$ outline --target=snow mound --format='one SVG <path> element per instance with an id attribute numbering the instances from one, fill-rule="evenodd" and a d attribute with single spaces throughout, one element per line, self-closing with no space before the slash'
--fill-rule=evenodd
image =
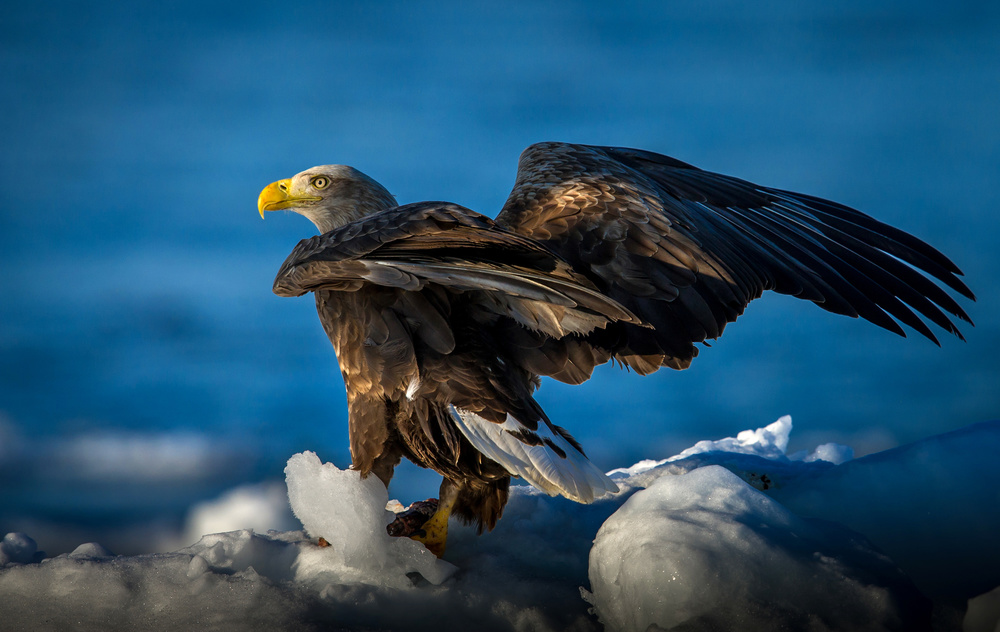
<path id="1" fill-rule="evenodd" d="M 609 630 L 642 632 L 654 625 L 667 630 L 683 624 L 686 629 L 725 629 L 737 620 L 742 631 L 785 629 L 835 630 L 910 630 L 929 617 L 930 605 L 902 573 L 861 536 L 835 524 L 804 521 L 721 466 L 707 466 L 683 475 L 660 477 L 648 488 L 634 494 L 600 529 L 590 554 L 590 579 L 595 610 Z"/>
<path id="2" fill-rule="evenodd" d="M 418 573 L 431 583 L 437 586 L 455 572 L 456 567 L 437 558 L 421 544 L 407 538 L 393 538 L 387 534 L 386 527 L 394 519 L 394 514 L 386 509 L 388 498 L 386 488 L 376 476 L 363 479 L 356 470 L 342 470 L 330 463 L 323 464 L 314 452 L 305 452 L 291 457 L 285 469 L 289 500 L 294 513 L 310 536 L 325 539 L 330 546 L 308 553 L 300 562 L 300 577 L 314 583 L 326 580 L 344 583 L 363 583 L 401 588 L 412 586 L 408 573 Z"/>

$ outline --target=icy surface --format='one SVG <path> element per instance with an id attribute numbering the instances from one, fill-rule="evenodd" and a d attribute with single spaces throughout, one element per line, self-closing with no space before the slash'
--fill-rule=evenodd
<path id="1" fill-rule="evenodd" d="M 643 632 L 653 625 L 669 630 L 682 624 L 700 629 L 725 629 L 737 620 L 741 631 L 773 631 L 779 621 L 792 629 L 829 630 L 854 630 L 913 629 L 929 619 L 930 605 L 889 559 L 877 552 L 862 536 L 836 524 L 804 521 L 721 466 L 709 466 L 678 476 L 662 476 L 648 488 L 636 493 L 602 525 L 590 554 L 590 578 L 595 608 L 608 629 Z"/>
<path id="2" fill-rule="evenodd" d="M 414 542 L 387 537 L 387 493 L 377 479 L 325 464 L 308 451 L 290 458 L 286 472 L 289 501 L 306 530 L 257 532 L 244 528 L 203 536 L 195 544 L 167 553 L 119 557 L 98 543 L 83 543 L 71 553 L 47 559 L 27 534 L 11 533 L 0 544 L 0 597 L 5 625 L 13 629 L 182 629 L 247 630 L 402 629 L 553 630 L 739 629 L 882 630 L 960 629 L 995 632 L 1000 569 L 996 544 L 999 478 L 995 468 L 1000 422 L 986 423 L 879 454 L 834 465 L 851 454 L 844 446 L 826 446 L 787 457 L 791 419 L 786 418 L 732 438 L 701 442 L 673 458 L 646 461 L 610 473 L 621 489 L 586 506 L 516 486 L 499 527 L 482 537 L 452 521 L 446 561 L 439 561 Z M 249 523 L 255 511 L 285 521 L 272 487 L 240 487 L 193 511 L 187 527 Z M 316 545 L 321 536 L 332 546 Z"/>

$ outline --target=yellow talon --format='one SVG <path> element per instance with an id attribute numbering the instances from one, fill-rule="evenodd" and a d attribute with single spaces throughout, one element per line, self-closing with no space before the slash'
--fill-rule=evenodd
<path id="1" fill-rule="evenodd" d="M 441 511 L 440 509 L 423 525 L 418 533 L 410 536 L 410 538 L 422 543 L 433 553 L 439 558 L 444 555 L 446 547 L 448 527 L 448 521 L 450 513 L 450 506 L 448 511 Z"/>
<path id="2" fill-rule="evenodd" d="M 419 533 L 409 536 L 413 539 L 422 543 L 439 558 L 444 555 L 447 541 L 448 523 L 452 509 L 458 497 L 458 487 L 447 479 L 442 482 L 440 490 L 437 510 L 422 526 Z"/>

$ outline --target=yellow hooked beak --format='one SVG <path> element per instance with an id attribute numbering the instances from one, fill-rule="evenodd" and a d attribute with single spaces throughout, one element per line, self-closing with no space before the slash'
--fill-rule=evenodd
<path id="1" fill-rule="evenodd" d="M 298 206 L 303 202 L 312 202 L 321 200 L 323 198 L 312 196 L 293 196 L 289 194 L 292 184 L 292 179 L 283 179 L 270 184 L 263 189 L 260 194 L 258 200 L 258 209 L 262 218 L 264 218 L 264 212 L 286 209 Z"/>

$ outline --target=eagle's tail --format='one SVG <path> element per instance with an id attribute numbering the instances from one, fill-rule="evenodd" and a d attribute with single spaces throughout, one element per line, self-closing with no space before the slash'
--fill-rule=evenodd
<path id="1" fill-rule="evenodd" d="M 533 431 L 509 414 L 503 423 L 492 422 L 472 412 L 449 406 L 450 413 L 460 431 L 479 452 L 500 464 L 512 475 L 521 477 L 533 486 L 551 496 L 561 495 L 580 503 L 589 503 L 609 492 L 618 492 L 618 486 L 590 461 L 569 434 L 543 417 Z"/>

